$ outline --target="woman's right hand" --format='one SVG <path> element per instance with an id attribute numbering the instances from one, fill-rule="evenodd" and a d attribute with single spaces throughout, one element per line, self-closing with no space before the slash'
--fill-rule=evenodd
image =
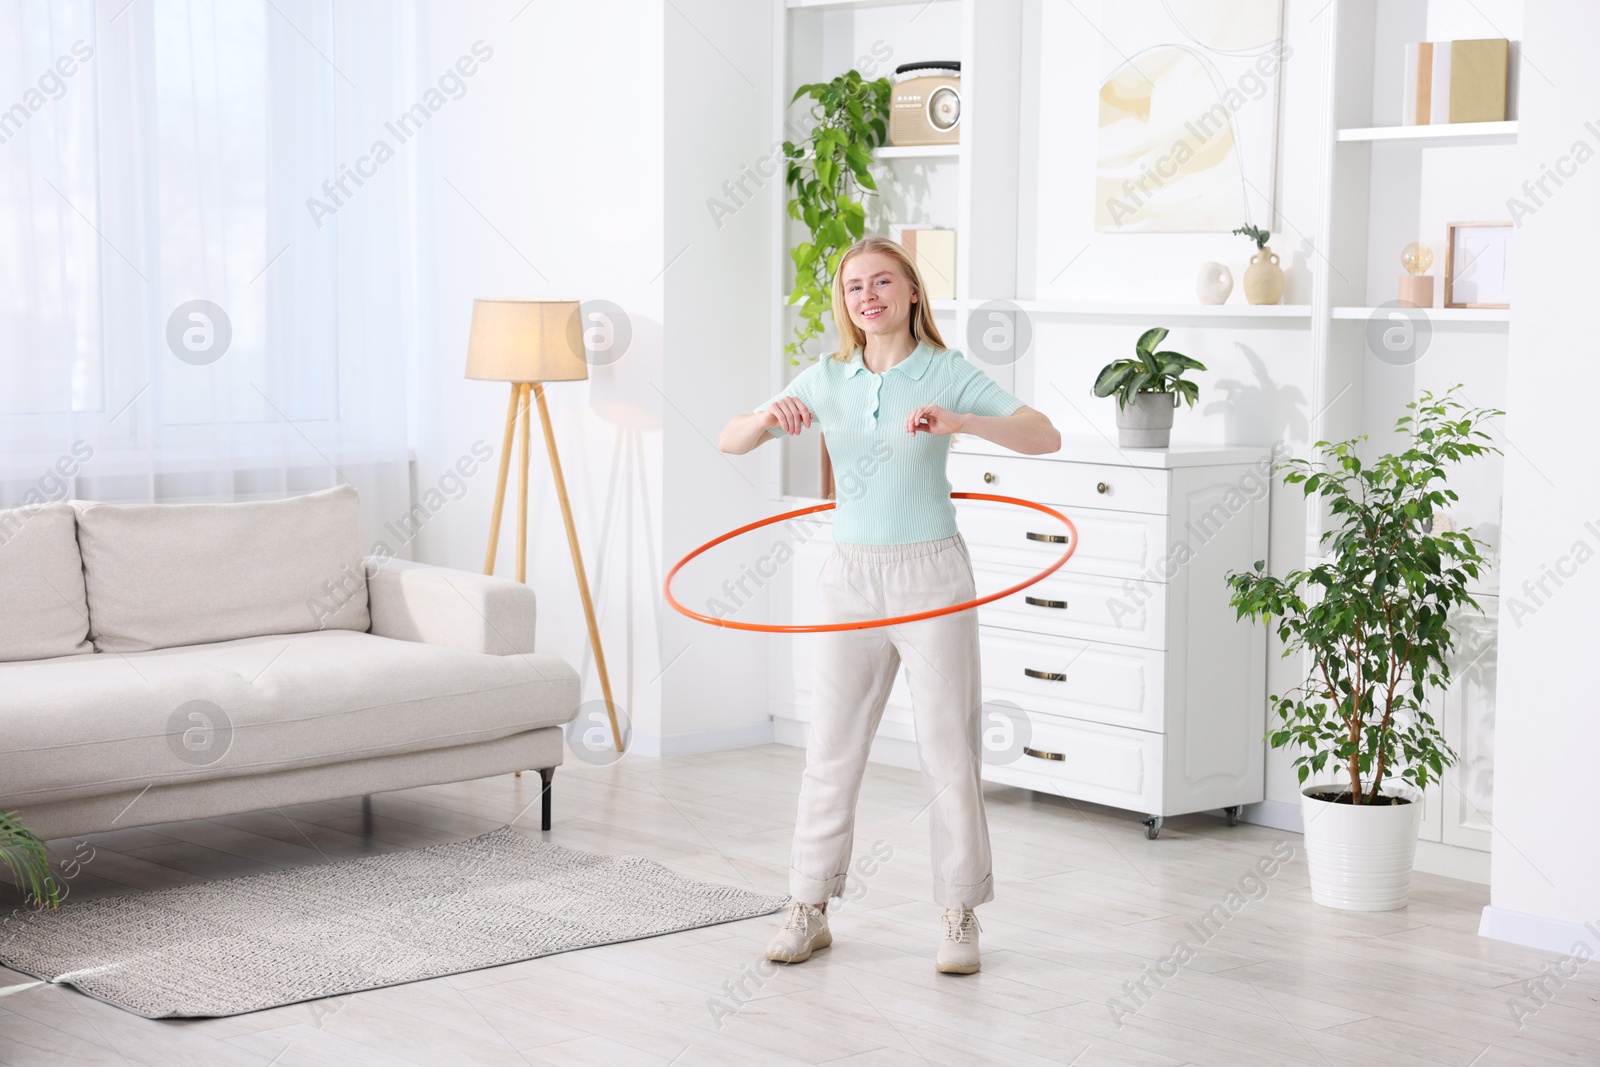
<path id="1" fill-rule="evenodd" d="M 781 398 L 769 406 L 768 411 L 776 417 L 778 425 L 790 436 L 797 435 L 813 421 L 814 416 L 804 403 L 792 395 Z"/>

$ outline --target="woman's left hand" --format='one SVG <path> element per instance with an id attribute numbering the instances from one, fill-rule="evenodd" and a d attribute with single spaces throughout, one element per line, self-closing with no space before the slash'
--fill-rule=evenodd
<path id="1" fill-rule="evenodd" d="M 919 430 L 937 435 L 945 435 L 960 432 L 964 423 L 964 416 L 933 404 L 927 404 L 911 412 L 907 419 L 906 430 L 914 435 Z"/>

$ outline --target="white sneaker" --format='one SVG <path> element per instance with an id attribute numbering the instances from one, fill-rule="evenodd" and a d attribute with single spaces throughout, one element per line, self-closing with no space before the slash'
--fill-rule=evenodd
<path id="1" fill-rule="evenodd" d="M 825 912 L 804 901 L 792 901 L 784 926 L 768 945 L 766 958 L 771 961 L 797 963 L 807 960 L 814 950 L 826 947 L 832 943 Z"/>
<path id="2" fill-rule="evenodd" d="M 978 924 L 975 913 L 970 909 L 947 909 L 942 917 L 943 939 L 937 956 L 937 971 L 941 973 L 970 974 L 980 970 L 978 933 L 981 928 Z"/>

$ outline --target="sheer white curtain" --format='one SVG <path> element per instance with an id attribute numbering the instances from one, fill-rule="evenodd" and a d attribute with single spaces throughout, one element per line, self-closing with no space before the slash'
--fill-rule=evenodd
<path id="1" fill-rule="evenodd" d="M 370 531 L 409 503 L 405 381 L 412 346 L 414 169 L 405 152 L 350 172 L 404 106 L 413 19 L 409 4 L 336 4 L 322 0 L 21 0 L 0 25 L 0 145 L 0 507 L 35 497 L 171 501 L 271 498 L 350 481 L 362 492 Z"/>

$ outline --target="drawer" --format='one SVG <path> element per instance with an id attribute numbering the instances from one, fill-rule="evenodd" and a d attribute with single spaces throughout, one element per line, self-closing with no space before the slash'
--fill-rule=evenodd
<path id="1" fill-rule="evenodd" d="M 1113 577 L 1159 581 L 1167 520 L 1161 515 L 1082 508 L 1067 510 L 1078 535 L 1078 545 L 1064 570 Z M 1062 524 L 1046 515 L 1012 506 L 982 501 L 958 502 L 957 513 L 959 526 L 974 561 L 1029 566 L 1036 571 L 1060 556 L 1067 544 L 1048 541 L 1043 538 L 1068 535 Z"/>
<path id="2" fill-rule="evenodd" d="M 1007 700 L 1027 711 L 1155 732 L 1164 732 L 1164 655 L 1161 651 L 1099 642 L 1038 636 L 980 625 L 980 648 L 984 700 Z"/>
<path id="3" fill-rule="evenodd" d="M 1020 631 L 1156 649 L 1165 649 L 1166 584 L 1072 573 L 1070 563 L 1065 568 L 1017 593 L 978 608 L 980 623 Z M 973 571 L 979 596 L 1002 590 L 1037 573 L 1036 568 L 973 561 Z"/>
<path id="4" fill-rule="evenodd" d="M 1029 722 L 1029 736 L 1009 763 L 983 763 L 982 772 L 986 780 L 1150 814 L 1161 814 L 1165 738 L 1163 734 L 1035 716 Z"/>
<path id="5" fill-rule="evenodd" d="M 985 492 L 1014 496 L 1054 506 L 1165 514 L 1168 510 L 1169 472 L 1162 470 L 1023 457 L 989 456 L 950 452 L 946 471 L 954 492 Z M 993 475 L 992 480 L 986 481 L 985 474 Z"/>

